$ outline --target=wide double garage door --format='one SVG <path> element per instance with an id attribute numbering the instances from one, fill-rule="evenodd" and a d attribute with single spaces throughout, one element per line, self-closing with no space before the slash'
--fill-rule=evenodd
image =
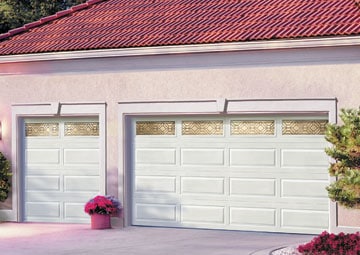
<path id="1" fill-rule="evenodd" d="M 195 117 L 137 118 L 132 120 L 133 140 L 131 148 L 133 152 L 132 183 L 132 225 L 245 230 L 303 233 L 317 233 L 329 227 L 329 202 L 325 188 L 329 183 L 327 170 L 328 162 L 324 149 L 327 145 L 323 136 L 327 121 L 325 117 L 311 116 L 229 116 L 225 117 Z"/>

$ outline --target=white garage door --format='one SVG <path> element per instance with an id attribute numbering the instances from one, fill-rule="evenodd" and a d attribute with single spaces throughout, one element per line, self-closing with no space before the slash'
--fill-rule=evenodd
<path id="1" fill-rule="evenodd" d="M 44 118 L 42 119 L 26 119 L 24 126 L 24 183 L 25 187 L 24 198 L 24 221 L 39 222 L 63 222 L 80 223 L 89 221 L 89 216 L 84 213 L 83 208 L 85 202 L 101 191 L 99 140 L 99 124 L 97 118 L 68 118 L 56 119 Z"/>
<path id="2" fill-rule="evenodd" d="M 133 144 L 134 158 L 132 193 L 132 225 L 202 228 L 236 230 L 248 230 L 301 233 L 315 233 L 328 228 L 329 216 L 328 210 L 329 202 L 325 188 L 328 184 L 328 159 L 323 149 L 327 146 L 323 136 L 326 118 L 297 116 L 279 117 L 238 117 L 182 118 L 178 117 L 168 118 L 138 118 L 133 120 L 134 140 Z"/>

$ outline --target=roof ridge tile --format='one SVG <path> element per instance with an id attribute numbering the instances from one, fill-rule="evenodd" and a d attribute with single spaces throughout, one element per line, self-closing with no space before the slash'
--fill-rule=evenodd
<path id="1" fill-rule="evenodd" d="M 8 31 L 8 32 L 10 35 L 14 35 L 20 33 L 27 30 L 26 29 L 25 27 L 19 27 L 14 29 Z"/>
<path id="2" fill-rule="evenodd" d="M 36 21 L 33 22 L 29 23 L 28 23 L 24 25 L 25 29 L 28 30 L 34 27 L 36 27 L 40 25 L 41 24 L 42 24 L 40 20 Z"/>
<path id="3" fill-rule="evenodd" d="M 65 16 L 73 12 L 72 11 L 71 9 L 68 9 L 60 11 L 55 14 L 58 18 Z"/>
<path id="4" fill-rule="evenodd" d="M 86 2 L 88 5 L 92 5 L 100 2 L 106 1 L 107 0 L 89 0 Z"/>
<path id="5" fill-rule="evenodd" d="M 70 8 L 72 12 L 78 11 L 89 7 L 91 5 L 86 4 L 88 3 L 87 2 L 77 5 L 74 6 Z"/>
<path id="6" fill-rule="evenodd" d="M 4 39 L 11 36 L 12 35 L 8 32 L 6 33 L 0 34 L 0 40 Z"/>
<path id="7" fill-rule="evenodd" d="M 40 20 L 40 24 L 43 24 L 51 21 L 58 18 L 56 14 L 53 14 L 53 15 L 41 18 Z"/>

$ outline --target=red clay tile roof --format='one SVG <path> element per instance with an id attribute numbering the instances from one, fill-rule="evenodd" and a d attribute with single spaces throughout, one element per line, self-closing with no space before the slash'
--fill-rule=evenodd
<path id="1" fill-rule="evenodd" d="M 81 50 L 170 45 L 179 45 L 278 39 L 330 36 L 360 35 L 360 11 L 354 0 L 206 0 L 91 0 L 86 3 L 82 4 L 14 30 L 0 36 L 0 55 Z"/>

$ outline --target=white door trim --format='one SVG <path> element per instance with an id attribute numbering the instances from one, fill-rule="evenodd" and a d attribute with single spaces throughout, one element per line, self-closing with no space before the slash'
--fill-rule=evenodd
<path id="1" fill-rule="evenodd" d="M 106 103 L 102 102 L 90 103 L 70 103 L 55 102 L 51 103 L 16 104 L 12 104 L 12 169 L 13 177 L 12 181 L 13 185 L 12 188 L 13 192 L 12 201 L 12 210 L 9 211 L 7 216 L 9 221 L 23 221 L 22 194 L 22 187 L 21 182 L 22 178 L 21 159 L 20 155 L 22 150 L 21 143 L 24 137 L 21 131 L 23 123 L 23 118 L 28 117 L 53 117 L 76 116 L 98 116 L 99 120 L 100 140 L 100 172 L 101 184 L 100 191 L 105 194 L 106 188 Z"/>
<path id="2" fill-rule="evenodd" d="M 226 114 L 281 114 L 290 113 L 295 114 L 299 113 L 316 114 L 327 114 L 330 123 L 337 123 L 337 98 L 313 98 L 311 99 L 245 99 L 241 100 L 229 99 L 181 101 L 152 101 L 130 102 L 119 102 L 118 107 L 119 134 L 118 141 L 119 146 L 118 197 L 123 199 L 124 210 L 124 226 L 129 226 L 131 223 L 131 177 L 128 170 L 131 169 L 132 160 L 129 153 L 131 150 L 131 121 L 128 119 L 135 116 L 168 115 Z M 337 212 L 335 203 L 330 203 L 330 218 L 329 231 L 335 232 L 339 230 L 337 223 Z"/>

